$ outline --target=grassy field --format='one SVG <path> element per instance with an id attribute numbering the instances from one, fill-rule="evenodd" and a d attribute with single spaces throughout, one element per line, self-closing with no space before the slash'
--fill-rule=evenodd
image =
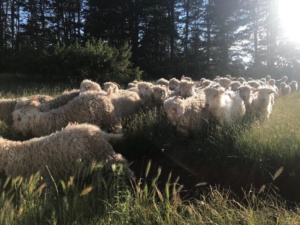
<path id="1" fill-rule="evenodd" d="M 270 119 L 263 123 L 246 121 L 226 127 L 215 125 L 209 125 L 188 138 L 181 137 L 168 122 L 162 110 L 157 108 L 139 114 L 127 121 L 124 133 L 124 140 L 114 146 L 116 152 L 120 152 L 130 161 L 137 178 L 136 182 L 129 182 L 123 173 L 122 168 L 114 167 L 108 170 L 99 165 L 92 165 L 88 168 L 83 168 L 79 164 L 70 180 L 53 180 L 51 187 L 45 187 L 37 174 L 26 180 L 20 177 L 10 178 L 1 175 L 0 184 L 0 224 L 290 224 L 300 224 L 300 211 L 297 205 L 300 201 L 300 168 L 299 164 L 300 152 L 300 121 L 298 117 L 300 109 L 300 92 L 287 97 L 277 98 Z M 12 98 L 34 94 L 47 94 L 56 96 L 68 87 L 63 85 L 54 87 L 29 85 L 12 89 L 10 85 L 1 87 L 0 97 L 5 98 Z M 1 123 L 0 134 L 8 138 L 13 138 L 8 127 Z"/>

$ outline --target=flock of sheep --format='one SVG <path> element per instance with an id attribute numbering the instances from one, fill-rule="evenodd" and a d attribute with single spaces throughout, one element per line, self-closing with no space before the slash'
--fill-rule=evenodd
<path id="1" fill-rule="evenodd" d="M 127 89 L 122 89 L 117 83 L 107 82 L 103 84 L 103 88 L 97 83 L 90 80 L 82 80 L 79 90 L 66 91 L 54 98 L 46 95 L 38 95 L 14 99 L 0 99 L 0 120 L 6 123 L 15 135 L 32 136 L 36 137 L 25 141 L 12 141 L 0 137 L 0 171 L 10 176 L 21 175 L 27 177 L 39 170 L 43 177 L 49 178 L 50 174 L 54 178 L 70 175 L 78 158 L 87 163 L 95 161 L 111 164 L 116 163 L 122 163 L 129 178 L 134 178 L 133 172 L 129 169 L 127 160 L 121 155 L 116 153 L 111 145 L 111 141 L 122 139 L 123 122 L 142 109 L 149 109 L 156 106 L 162 106 L 170 123 L 175 126 L 177 131 L 186 136 L 206 123 L 213 117 L 223 124 L 229 123 L 236 119 L 249 115 L 254 115 L 261 120 L 269 119 L 276 96 L 285 95 L 297 91 L 298 85 L 296 81 L 287 83 L 288 78 L 284 76 L 281 80 L 277 81 L 268 76 L 259 80 L 247 80 L 242 77 L 236 78 L 227 75 L 223 77 L 217 77 L 213 80 L 203 79 L 196 81 L 184 76 L 180 80 L 173 78 L 169 80 L 162 78 L 155 82 L 134 81 L 128 84 Z"/>

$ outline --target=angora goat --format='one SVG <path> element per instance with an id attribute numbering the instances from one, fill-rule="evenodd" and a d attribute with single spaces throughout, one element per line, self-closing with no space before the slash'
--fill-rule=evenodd
<path id="1" fill-rule="evenodd" d="M 21 108 L 25 105 L 26 105 L 28 100 L 36 99 L 39 101 L 44 103 L 51 100 L 52 98 L 51 96 L 45 95 L 32 95 L 34 96 L 25 97 L 14 99 L 0 99 L 0 120 L 4 122 L 9 126 L 11 126 L 13 122 L 12 113 L 15 109 L 17 109 Z"/>
<path id="2" fill-rule="evenodd" d="M 183 97 L 177 96 L 171 97 L 164 101 L 163 107 L 166 113 L 168 119 L 171 124 L 176 127 L 177 131 L 184 135 L 184 136 L 188 136 L 190 133 L 200 129 L 203 124 L 208 120 L 208 112 L 204 108 L 205 97 L 203 93 L 201 93 L 185 99 L 181 98 Z"/>
<path id="3" fill-rule="evenodd" d="M 0 137 L 0 171 L 5 173 L 9 176 L 22 176 L 27 177 L 39 171 L 44 178 L 49 179 L 50 177 L 48 170 L 55 179 L 67 177 L 71 175 L 77 160 L 79 159 L 83 162 L 88 164 L 93 162 L 110 163 L 120 163 L 124 164 L 124 169 L 131 178 L 133 174 L 128 167 L 127 161 L 120 154 L 116 154 L 109 142 L 112 139 L 120 139 L 123 135 L 106 133 L 96 126 L 88 124 L 71 124 L 62 130 L 44 137 L 36 138 L 21 142 L 8 140 Z"/>
<path id="4" fill-rule="evenodd" d="M 252 102 L 252 106 L 253 110 L 257 117 L 261 120 L 268 119 L 272 111 L 273 102 L 271 101 L 274 101 L 274 94 L 277 95 L 278 95 L 274 88 L 270 87 L 258 87 L 260 88 L 256 89 L 256 93 L 254 98 Z"/>
<path id="5" fill-rule="evenodd" d="M 111 99 L 95 92 L 87 92 L 84 94 L 80 95 L 61 107 L 45 112 L 41 112 L 34 101 L 33 105 L 17 110 L 13 111 L 13 124 L 12 128 L 15 133 L 20 133 L 25 136 L 30 135 L 38 136 L 47 135 L 64 127 L 70 122 L 87 123 L 91 123 L 99 126 L 103 129 L 110 129 L 116 131 L 120 130 L 121 126 L 115 113 Z"/>
<path id="6" fill-rule="evenodd" d="M 205 107 L 211 112 L 214 117 L 222 123 L 225 122 L 230 122 L 234 119 L 243 117 L 245 113 L 245 106 L 242 100 L 238 94 L 236 93 L 232 93 L 228 94 L 225 92 L 225 88 L 220 86 L 221 85 L 214 85 L 216 86 L 211 86 L 207 88 L 204 90 L 206 97 Z"/>

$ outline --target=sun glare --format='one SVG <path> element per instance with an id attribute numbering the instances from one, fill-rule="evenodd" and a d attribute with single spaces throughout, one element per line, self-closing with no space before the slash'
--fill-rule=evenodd
<path id="1" fill-rule="evenodd" d="M 296 42 L 300 44 L 300 10 L 300 0 L 278 0 L 279 5 L 279 14 L 282 27 L 286 37 L 290 40 L 294 42 Z"/>

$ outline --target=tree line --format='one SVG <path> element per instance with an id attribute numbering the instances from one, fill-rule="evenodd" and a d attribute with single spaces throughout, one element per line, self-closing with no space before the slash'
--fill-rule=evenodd
<path id="1" fill-rule="evenodd" d="M 100 76 L 103 81 L 113 76 L 118 80 L 120 76 L 130 78 L 139 77 L 143 73 L 144 79 L 155 79 L 161 77 L 177 77 L 183 74 L 191 76 L 196 79 L 200 77 L 210 78 L 216 75 L 223 75 L 227 73 L 237 76 L 241 75 L 260 76 L 270 74 L 277 76 L 284 74 L 293 76 L 300 71 L 300 55 L 299 50 L 283 37 L 283 32 L 279 20 L 277 0 L 110 0 L 8 0 L 0 0 L 0 72 L 17 72 L 55 76 L 59 78 L 72 76 L 77 77 L 88 76 L 92 78 Z M 108 60 L 111 67 L 118 66 L 118 70 L 105 66 L 109 68 L 102 73 L 103 66 Z M 93 68 L 101 71 L 93 71 L 87 68 L 98 62 L 102 65 Z M 78 61 L 93 58 L 88 64 Z M 81 59 L 69 55 L 73 53 L 81 55 Z M 86 57 L 90 54 L 98 54 L 98 58 Z M 59 65 L 68 60 L 68 66 Z M 76 70 L 78 64 L 83 66 Z M 125 49 L 126 53 L 120 54 Z M 109 57 L 110 53 L 115 57 Z"/>

